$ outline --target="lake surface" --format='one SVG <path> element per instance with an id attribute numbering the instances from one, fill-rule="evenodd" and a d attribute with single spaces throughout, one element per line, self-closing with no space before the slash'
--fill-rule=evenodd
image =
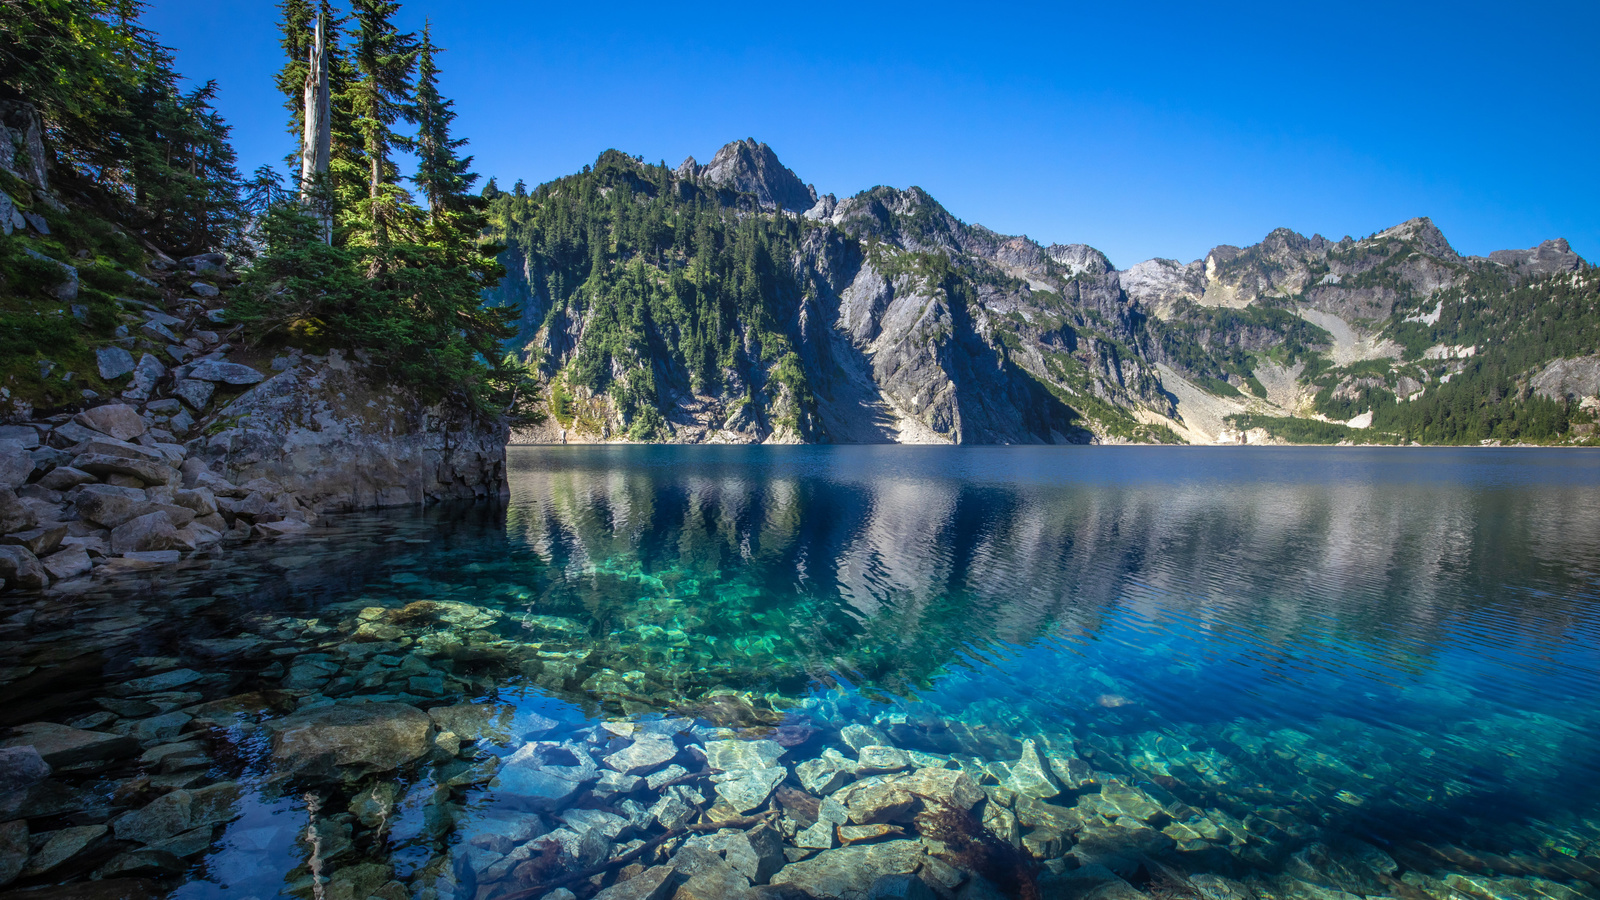
<path id="1" fill-rule="evenodd" d="M 0 723 L 24 728 L 3 743 L 55 748 L 52 774 L 0 797 L 0 818 L 27 822 L 25 835 L 0 830 L 0 879 L 21 854 L 12 888 L 115 878 L 124 896 L 537 899 L 560 887 L 580 897 L 863 897 L 908 874 L 939 896 L 1189 900 L 1600 898 L 1600 457 L 1583 451 L 1253 448 L 512 447 L 510 503 L 326 518 L 310 535 L 219 550 L 180 569 L 93 583 L 72 596 L 0 595 Z"/>

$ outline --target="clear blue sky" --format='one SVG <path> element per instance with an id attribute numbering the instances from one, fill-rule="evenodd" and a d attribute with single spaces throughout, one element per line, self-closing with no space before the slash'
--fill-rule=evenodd
<path id="1" fill-rule="evenodd" d="M 1589 260 L 1600 262 L 1600 5 L 1590 0 L 1538 5 L 1343 3 L 1200 4 L 904 4 L 840 3 L 711 5 L 410 0 L 401 15 L 406 28 L 432 19 L 447 93 L 454 98 L 480 173 L 532 185 L 574 172 L 609 147 L 675 165 L 689 154 L 704 162 L 726 141 L 750 136 L 767 142 L 802 179 L 842 197 L 877 184 L 924 187 L 959 218 L 1043 242 L 1089 242 L 1122 267 L 1153 256 L 1193 260 L 1218 243 L 1249 244 L 1281 225 L 1309 234 L 1362 236 L 1417 215 L 1431 215 L 1460 252 L 1478 254 L 1564 236 Z M 214 78 L 246 172 L 293 149 L 270 77 L 280 64 L 275 3 L 259 0 L 155 0 L 144 19 L 176 50 L 181 72 L 193 79 Z"/>

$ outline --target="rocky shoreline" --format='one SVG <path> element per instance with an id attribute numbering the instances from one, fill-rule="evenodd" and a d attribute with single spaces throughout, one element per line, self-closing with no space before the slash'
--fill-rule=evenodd
<path id="1" fill-rule="evenodd" d="M 313 355 L 292 349 L 270 357 L 248 353 L 229 344 L 222 286 L 232 279 L 221 254 L 205 254 L 178 262 L 158 257 L 150 274 L 178 286 L 164 308 L 130 299 L 123 304 L 130 311 L 115 343 L 96 351 L 100 377 L 124 387 L 116 399 L 85 391 L 84 410 L 34 417 L 31 407 L 14 402 L 0 433 L 0 580 L 10 589 L 82 590 L 93 575 L 159 567 L 226 541 L 276 537 L 309 529 L 326 513 L 456 499 L 505 497 L 507 426 L 439 405 L 430 406 L 383 382 L 363 353 Z"/>

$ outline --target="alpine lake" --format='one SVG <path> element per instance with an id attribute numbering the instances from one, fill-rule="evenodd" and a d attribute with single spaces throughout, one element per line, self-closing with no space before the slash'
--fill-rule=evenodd
<path id="1" fill-rule="evenodd" d="M 0 598 L 0 892 L 6 900 L 268 900 L 445 900 L 1022 897 L 1067 900 L 1576 900 L 1600 897 L 1600 457 L 1581 451 L 1507 449 L 724 447 L 511 447 L 510 502 L 326 517 L 307 535 L 225 547 L 164 570 L 99 579 L 70 591 Z"/>

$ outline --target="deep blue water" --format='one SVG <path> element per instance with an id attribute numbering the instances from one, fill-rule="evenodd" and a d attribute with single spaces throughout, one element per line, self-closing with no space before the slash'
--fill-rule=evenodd
<path id="1" fill-rule="evenodd" d="M 280 689 L 300 708 L 364 697 L 418 704 L 498 703 L 560 723 L 542 739 L 597 743 L 595 723 L 687 714 L 698 722 L 679 742 L 800 729 L 783 762 L 790 767 L 840 743 L 844 725 L 872 725 L 900 749 L 936 755 L 982 780 L 991 763 L 1016 761 L 1026 739 L 1084 758 L 1103 784 L 1128 785 L 1164 810 L 1139 822 L 1093 811 L 1095 786 L 1050 800 L 1089 815 L 1042 872 L 1128 862 L 1096 850 L 1096 834 L 1141 841 L 1142 860 L 1233 878 L 1265 898 L 1317 896 L 1311 889 L 1431 899 L 1600 896 L 1600 457 L 1583 451 L 1247 448 L 513 447 L 510 504 L 344 517 L 306 538 L 228 550 L 186 571 L 105 586 L 75 601 L 41 601 L 0 651 L 12 678 L 41 678 L 55 663 L 29 663 L 92 635 L 104 665 L 71 678 L 115 680 L 182 663 L 213 676 L 203 698 Z M 306 881 L 302 792 L 286 790 L 247 722 L 205 777 L 246 785 L 241 813 L 175 880 L 184 896 L 265 896 Z M 346 866 L 377 861 L 408 891 L 450 869 L 454 896 L 500 897 L 515 887 L 473 875 L 489 858 L 465 849 L 475 828 L 505 811 L 493 783 L 440 791 L 441 774 L 408 769 L 396 824 L 375 843 L 358 827 Z M 464 602 L 497 615 L 487 631 L 412 635 L 384 653 L 416 656 L 442 678 L 437 693 L 362 668 L 358 612 L 423 600 Z M 1357 841 L 1394 860 L 1379 882 L 1305 870 L 1306 848 Z M 95 709 L 88 689 L 69 702 L 33 704 L 7 721 L 68 721 Z M 264 643 L 236 659 L 197 656 L 195 641 L 247 636 Z M 327 653 L 327 672 L 293 682 L 297 653 Z M 324 805 L 341 808 L 360 785 L 318 787 Z M 477 758 L 509 756 L 515 738 L 478 741 Z M 432 649 L 426 640 L 478 641 L 480 654 Z M 1219 824 L 1240 826 L 1235 838 L 1191 838 Z M 619 797 L 588 795 L 574 802 L 611 810 Z M 1117 872 L 1142 887 L 1149 868 Z M 121 770 L 90 785 L 110 792 Z"/>

